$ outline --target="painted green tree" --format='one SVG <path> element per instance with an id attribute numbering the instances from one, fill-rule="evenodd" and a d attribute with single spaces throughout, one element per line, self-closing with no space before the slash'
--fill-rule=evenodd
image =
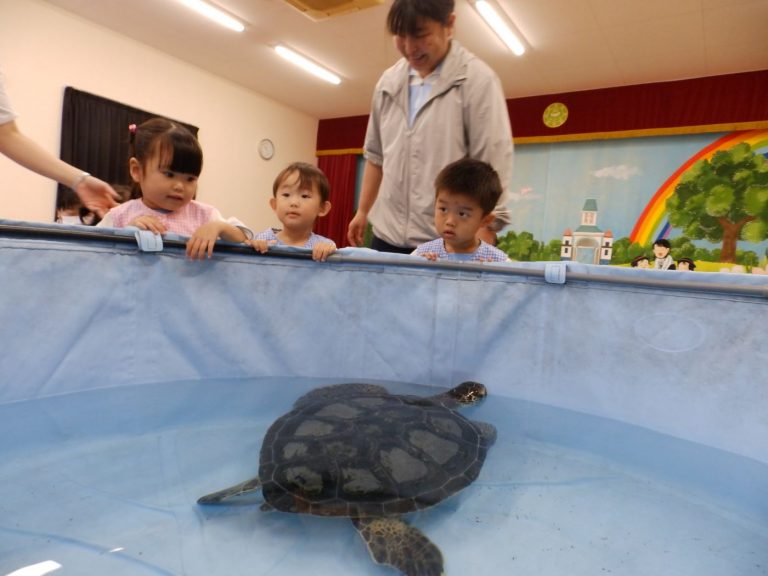
<path id="1" fill-rule="evenodd" d="M 612 264 L 625 264 L 630 262 L 636 257 L 642 255 L 647 255 L 652 254 L 652 250 L 648 247 L 635 242 L 630 241 L 629 237 L 625 237 L 614 240 L 613 247 L 613 251 L 611 261 Z"/>
<path id="2" fill-rule="evenodd" d="M 736 261 L 737 243 L 739 239 L 757 243 L 768 238 L 768 162 L 764 156 L 755 154 L 748 143 L 741 143 L 727 150 L 716 152 L 710 160 L 700 160 L 685 172 L 666 204 L 670 225 L 675 228 L 681 228 L 685 236 L 692 239 L 705 239 L 711 242 L 722 242 L 721 261 L 731 263 Z"/>
<path id="3" fill-rule="evenodd" d="M 524 231 L 517 233 L 513 231 L 509 231 L 504 235 L 498 238 L 498 248 L 506 253 L 511 259 L 521 261 L 555 261 L 560 259 L 560 240 L 553 240 L 548 243 L 536 240 L 531 232 Z"/>

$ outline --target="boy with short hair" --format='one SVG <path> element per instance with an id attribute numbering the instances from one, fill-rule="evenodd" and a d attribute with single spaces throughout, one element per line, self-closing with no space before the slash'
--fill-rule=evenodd
<path id="1" fill-rule="evenodd" d="M 676 268 L 673 257 L 670 255 L 671 245 L 667 239 L 662 238 L 655 241 L 653 245 L 653 250 L 655 257 L 653 268 L 659 270 L 675 270 Z"/>
<path id="2" fill-rule="evenodd" d="M 504 252 L 477 237 L 480 229 L 489 225 L 494 219 L 493 211 L 502 193 L 502 187 L 498 174 L 490 164 L 476 159 L 464 158 L 443 167 L 435 181 L 436 191 L 434 213 L 435 225 L 440 238 L 419 245 L 412 254 L 421 256 L 433 261 L 440 259 L 446 259 L 491 262 L 510 261 Z"/>
<path id="3" fill-rule="evenodd" d="M 312 249 L 312 258 L 317 261 L 325 261 L 337 248 L 333 241 L 312 231 L 316 218 L 326 216 L 331 211 L 330 194 L 330 186 L 324 173 L 319 168 L 307 163 L 297 162 L 288 166 L 278 174 L 273 185 L 273 196 L 270 200 L 270 205 L 283 225 L 282 229 L 278 230 L 270 228 L 258 234 L 248 242 L 257 252 L 264 253 L 273 245 L 292 246 Z"/>

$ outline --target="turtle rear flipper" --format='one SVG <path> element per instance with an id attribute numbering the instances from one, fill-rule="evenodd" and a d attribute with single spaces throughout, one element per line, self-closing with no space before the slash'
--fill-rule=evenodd
<path id="1" fill-rule="evenodd" d="M 259 490 L 261 487 L 261 482 L 258 476 L 225 489 L 200 497 L 197 501 L 198 504 L 217 504 L 221 503 L 225 500 L 244 494 Z"/>
<path id="2" fill-rule="evenodd" d="M 419 530 L 409 525 L 399 518 L 395 517 L 383 518 L 352 518 L 352 521 L 367 545 L 370 553 L 376 563 L 390 565 L 397 569 L 406 576 L 443 576 L 443 559 L 439 548 L 433 543 Z"/>
<path id="3" fill-rule="evenodd" d="M 494 444 L 496 440 L 497 434 L 496 428 L 492 425 L 488 423 L 476 421 L 472 421 L 472 423 L 478 431 L 481 437 L 485 440 L 486 446 L 490 446 Z"/>

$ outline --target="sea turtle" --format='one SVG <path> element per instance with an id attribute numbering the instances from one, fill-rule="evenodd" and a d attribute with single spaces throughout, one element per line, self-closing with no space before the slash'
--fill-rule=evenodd
<path id="1" fill-rule="evenodd" d="M 391 565 L 407 576 L 438 576 L 443 574 L 443 559 L 439 548 L 420 531 L 406 523 L 399 515 L 435 505 L 469 485 L 477 478 L 496 433 L 492 425 L 468 420 L 455 410 L 462 406 L 475 403 L 486 396 L 486 389 L 481 383 L 465 382 L 449 391 L 430 397 L 395 395 L 378 385 L 355 383 L 331 385 L 315 389 L 300 397 L 288 413 L 278 418 L 268 430 L 262 444 L 258 477 L 200 498 L 197 504 L 218 504 L 231 497 L 261 489 L 265 501 L 264 508 L 323 516 L 349 517 L 366 543 L 374 562 Z"/>

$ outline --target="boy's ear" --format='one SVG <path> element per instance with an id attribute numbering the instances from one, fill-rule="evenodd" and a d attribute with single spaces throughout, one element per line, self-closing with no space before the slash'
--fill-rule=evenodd
<path id="1" fill-rule="evenodd" d="M 321 206 L 320 213 L 319 211 L 318 217 L 323 217 L 327 215 L 330 211 L 332 206 L 331 205 L 330 201 L 325 201 Z"/>
<path id="2" fill-rule="evenodd" d="M 486 227 L 490 225 L 495 219 L 495 215 L 491 212 L 483 217 L 481 221 L 481 227 Z"/>
<path id="3" fill-rule="evenodd" d="M 269 199 L 269 201 L 270 207 L 274 210 L 272 211 L 276 211 L 276 199 L 274 196 Z"/>
<path id="4" fill-rule="evenodd" d="M 134 182 L 138 182 L 141 178 L 142 174 L 141 164 L 139 162 L 134 156 L 129 159 L 129 172 L 131 177 Z"/>

